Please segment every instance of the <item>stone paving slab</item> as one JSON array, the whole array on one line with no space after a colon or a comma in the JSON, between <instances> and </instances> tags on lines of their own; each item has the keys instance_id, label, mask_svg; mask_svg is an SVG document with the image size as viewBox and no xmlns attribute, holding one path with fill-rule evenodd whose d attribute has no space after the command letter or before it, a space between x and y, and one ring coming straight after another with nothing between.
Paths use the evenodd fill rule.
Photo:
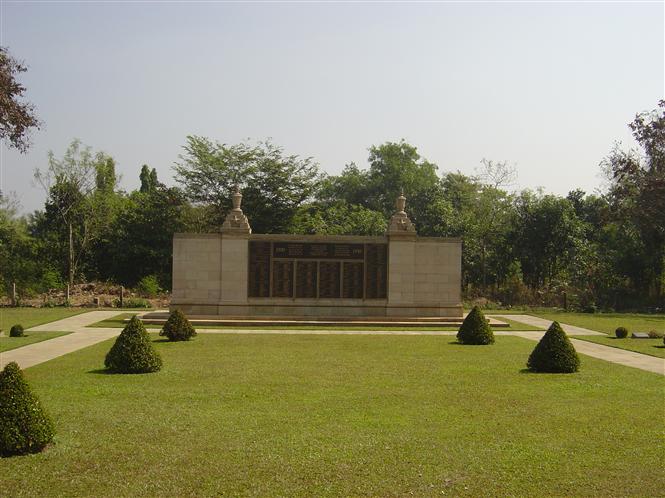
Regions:
<instances>
[{"instance_id":1,"label":"stone paving slab","mask_svg":"<svg viewBox=\"0 0 665 498\"><path fill-rule=\"evenodd\" d=\"M552 324L553 321L529 315L523 315L519 314L513 315L502 315L492 314L491 316L501 319L502 318L546 329ZM559 323L568 336L581 335L596 335L605 336L606 334L588 329L563 323Z\"/></svg>"},{"instance_id":2,"label":"stone paving slab","mask_svg":"<svg viewBox=\"0 0 665 498\"><path fill-rule=\"evenodd\" d=\"M659 374L665 376L665 359L652 356L631 351L594 343L587 341L571 338L570 340L577 352L589 356L603 360L639 369ZM513 332L512 335L535 341L539 341L545 332L538 332L535 334L532 332Z\"/></svg>"}]
</instances>

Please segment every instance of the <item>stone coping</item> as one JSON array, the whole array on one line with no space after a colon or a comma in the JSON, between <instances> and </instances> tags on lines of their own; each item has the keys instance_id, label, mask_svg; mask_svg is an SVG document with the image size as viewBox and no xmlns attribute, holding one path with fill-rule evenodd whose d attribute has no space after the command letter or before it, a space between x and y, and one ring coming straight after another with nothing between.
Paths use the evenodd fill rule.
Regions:
<instances>
[{"instance_id":1,"label":"stone coping","mask_svg":"<svg viewBox=\"0 0 665 498\"><path fill-rule=\"evenodd\" d=\"M337 242L348 243L387 243L394 235L374 236L332 235L311 235L289 234L252 234L244 236L250 240L265 241L319 242L324 243L333 243ZM197 239L238 238L238 235L225 234L219 233L174 233L174 239ZM414 240L418 242L447 243L461 243L463 239L452 237L426 237L416 236ZM401 239L401 235L395 238Z\"/></svg>"}]
</instances>

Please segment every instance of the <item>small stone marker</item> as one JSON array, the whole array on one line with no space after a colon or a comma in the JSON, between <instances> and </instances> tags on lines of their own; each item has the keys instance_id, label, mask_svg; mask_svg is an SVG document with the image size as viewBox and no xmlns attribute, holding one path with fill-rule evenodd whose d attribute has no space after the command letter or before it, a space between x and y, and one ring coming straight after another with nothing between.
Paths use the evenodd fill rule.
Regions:
<instances>
[{"instance_id":1,"label":"small stone marker","mask_svg":"<svg viewBox=\"0 0 665 498\"><path fill-rule=\"evenodd\" d=\"M631 338L638 339L648 339L649 337L648 333L640 332L633 332L631 336Z\"/></svg>"}]
</instances>

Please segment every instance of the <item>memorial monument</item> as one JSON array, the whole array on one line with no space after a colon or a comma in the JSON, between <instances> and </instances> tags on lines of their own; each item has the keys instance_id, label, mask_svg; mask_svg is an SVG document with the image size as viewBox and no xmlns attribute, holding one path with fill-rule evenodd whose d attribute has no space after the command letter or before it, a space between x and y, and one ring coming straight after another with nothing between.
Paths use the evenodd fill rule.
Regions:
<instances>
[{"instance_id":1,"label":"memorial monument","mask_svg":"<svg viewBox=\"0 0 665 498\"><path fill-rule=\"evenodd\" d=\"M249 317L274 317L316 319L376 317L461 317L461 240L456 238L419 237L405 210L406 200L403 194L399 196L385 236L331 236L307 235L252 234L248 218L241 209L242 195L237 190L233 195L233 207L226 217L220 233L178 233L173 238L173 287L171 307L180 309L190 316Z\"/></svg>"}]
</instances>

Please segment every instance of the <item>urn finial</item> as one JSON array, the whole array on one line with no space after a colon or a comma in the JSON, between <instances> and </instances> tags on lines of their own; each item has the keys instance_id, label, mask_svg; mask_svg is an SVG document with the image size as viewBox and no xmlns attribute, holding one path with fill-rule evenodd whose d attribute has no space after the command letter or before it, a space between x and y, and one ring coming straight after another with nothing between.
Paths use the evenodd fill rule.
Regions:
<instances>
[{"instance_id":1,"label":"urn finial","mask_svg":"<svg viewBox=\"0 0 665 498\"><path fill-rule=\"evenodd\" d=\"M412 237L416 235L415 227L409 218L405 211L406 199L402 188L399 196L396 201L396 209L397 211L391 218L388 229L388 235L395 236L405 236Z\"/></svg>"},{"instance_id":2,"label":"urn finial","mask_svg":"<svg viewBox=\"0 0 665 498\"><path fill-rule=\"evenodd\" d=\"M404 195L403 189L401 189L400 196L397 198L396 203L397 212L401 214L401 213L405 213L406 198Z\"/></svg>"},{"instance_id":3,"label":"urn finial","mask_svg":"<svg viewBox=\"0 0 665 498\"><path fill-rule=\"evenodd\" d=\"M236 184L234 192L232 195L233 210L236 211L240 211L241 209L242 195L240 192L239 186Z\"/></svg>"},{"instance_id":4,"label":"urn finial","mask_svg":"<svg viewBox=\"0 0 665 498\"><path fill-rule=\"evenodd\" d=\"M243 213L241 207L242 195L239 187L236 183L232 197L232 201L233 207L226 217L221 229L222 233L239 235L250 234L251 230L247 217Z\"/></svg>"}]
</instances>

